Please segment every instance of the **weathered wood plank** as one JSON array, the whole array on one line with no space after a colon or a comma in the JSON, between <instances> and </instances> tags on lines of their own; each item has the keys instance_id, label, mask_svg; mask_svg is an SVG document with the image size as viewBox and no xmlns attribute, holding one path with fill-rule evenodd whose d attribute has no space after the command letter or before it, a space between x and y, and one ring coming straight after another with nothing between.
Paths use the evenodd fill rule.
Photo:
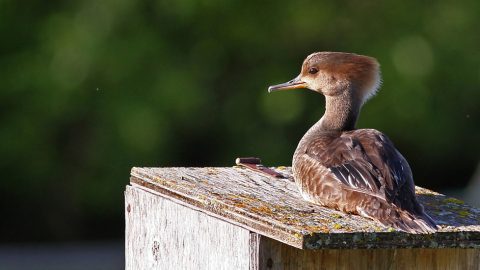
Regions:
<instances>
[{"instance_id":1,"label":"weathered wood plank","mask_svg":"<svg viewBox=\"0 0 480 270\"><path fill-rule=\"evenodd\" d=\"M480 210L469 206L460 201L429 190L417 187L417 196L428 212L442 227L438 233L427 235L398 232L371 220L322 207L304 201L291 179L280 179L266 176L241 168L133 168L131 174L131 182L184 205L223 219L231 223L239 225L247 229L299 248L310 249L333 248L383 248L416 247L445 248L455 247L480 248ZM282 174L291 175L289 168L278 167Z\"/></svg>"},{"instance_id":2,"label":"weathered wood plank","mask_svg":"<svg viewBox=\"0 0 480 270\"><path fill-rule=\"evenodd\" d=\"M430 248L422 249L334 249L312 250L303 250L295 248L264 236L260 236L258 243L258 270L298 270L331 269L382 270L386 269L393 270L415 269L422 270L462 270L469 269L476 270L480 269L480 249L462 249L454 248L434 249Z\"/></svg>"},{"instance_id":3,"label":"weathered wood plank","mask_svg":"<svg viewBox=\"0 0 480 270\"><path fill-rule=\"evenodd\" d=\"M138 188L127 186L125 193L126 239L126 270L149 269L250 269L250 246L250 237L251 233L247 230L175 203L160 196L154 195Z\"/></svg>"}]
</instances>

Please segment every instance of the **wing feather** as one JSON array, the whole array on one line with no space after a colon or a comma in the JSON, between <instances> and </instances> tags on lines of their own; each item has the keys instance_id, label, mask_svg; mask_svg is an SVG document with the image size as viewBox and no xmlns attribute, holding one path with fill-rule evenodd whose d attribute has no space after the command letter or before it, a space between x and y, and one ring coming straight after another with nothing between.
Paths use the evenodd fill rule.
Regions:
<instances>
[{"instance_id":1,"label":"wing feather","mask_svg":"<svg viewBox=\"0 0 480 270\"><path fill-rule=\"evenodd\" d=\"M407 161L395 148L393 144L385 135L378 131L370 129L363 129L333 134L322 134L314 138L310 137L308 143L298 148L294 156L293 169L295 179L303 195L307 200L347 212L356 213L376 220L385 225L394 227L404 231L416 233L431 233L437 230L435 222L424 212L423 208L416 199L412 173Z\"/></svg>"},{"instance_id":2,"label":"wing feather","mask_svg":"<svg viewBox=\"0 0 480 270\"><path fill-rule=\"evenodd\" d=\"M406 182L412 181L411 173L409 168L405 168L406 161L399 153L388 138L383 134L375 130L362 129L344 133L326 144L324 140L313 140L305 153L309 158L313 159L330 171L334 178L351 190L370 194L374 194L381 197L387 201L395 201L394 197L398 194L399 188L403 186Z\"/></svg>"}]
</instances>

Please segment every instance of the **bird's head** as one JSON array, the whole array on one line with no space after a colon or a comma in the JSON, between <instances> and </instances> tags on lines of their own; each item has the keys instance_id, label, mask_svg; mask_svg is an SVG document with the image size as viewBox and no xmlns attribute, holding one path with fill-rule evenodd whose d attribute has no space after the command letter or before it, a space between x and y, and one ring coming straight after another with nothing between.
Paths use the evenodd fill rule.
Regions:
<instances>
[{"instance_id":1,"label":"bird's head","mask_svg":"<svg viewBox=\"0 0 480 270\"><path fill-rule=\"evenodd\" d=\"M318 52L310 55L304 60L300 74L295 78L285 83L271 86L268 89L269 92L301 88L305 88L313 90L327 96L339 96L348 92L351 94L363 104L366 100L375 94L380 84L380 74L379 65L376 59L366 56L348 53L334 52Z\"/></svg>"}]
</instances>

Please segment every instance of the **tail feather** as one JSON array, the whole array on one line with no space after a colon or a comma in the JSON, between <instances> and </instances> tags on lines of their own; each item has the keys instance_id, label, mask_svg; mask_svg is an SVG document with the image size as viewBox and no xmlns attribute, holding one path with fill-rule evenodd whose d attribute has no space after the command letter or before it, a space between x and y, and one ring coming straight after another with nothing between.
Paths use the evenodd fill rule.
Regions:
<instances>
[{"instance_id":1,"label":"tail feather","mask_svg":"<svg viewBox=\"0 0 480 270\"><path fill-rule=\"evenodd\" d=\"M438 229L437 225L433 219L428 215L424 212L419 215L411 215L413 214L398 209L396 210L399 215L391 215L390 218L379 220L383 225L390 226L397 229L410 233L435 233Z\"/></svg>"},{"instance_id":2,"label":"tail feather","mask_svg":"<svg viewBox=\"0 0 480 270\"><path fill-rule=\"evenodd\" d=\"M413 233L435 233L438 228L436 224L430 216L425 213L419 216L415 216L409 213L401 211L400 214L400 218L395 220L389 220L383 225L388 225L406 232Z\"/></svg>"},{"instance_id":3,"label":"tail feather","mask_svg":"<svg viewBox=\"0 0 480 270\"><path fill-rule=\"evenodd\" d=\"M389 226L394 228L405 232L412 233L425 234L434 233L438 230L438 226L435 222L429 215L422 211L416 215L401 209L397 208L391 205L388 210L382 209L385 211L376 211L369 213L366 210L368 209L362 209L363 211L357 211L361 215L370 218L379 222L385 226Z\"/></svg>"}]
</instances>

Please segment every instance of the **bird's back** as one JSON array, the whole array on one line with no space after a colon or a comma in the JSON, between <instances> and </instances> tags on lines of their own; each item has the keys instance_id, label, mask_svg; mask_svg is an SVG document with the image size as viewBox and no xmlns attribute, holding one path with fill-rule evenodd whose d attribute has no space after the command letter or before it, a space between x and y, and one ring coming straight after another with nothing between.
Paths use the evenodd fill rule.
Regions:
<instances>
[{"instance_id":1,"label":"bird's back","mask_svg":"<svg viewBox=\"0 0 480 270\"><path fill-rule=\"evenodd\" d=\"M293 159L293 170L295 180L301 191L304 198L312 202L374 219L385 225L410 232L435 232L436 226L432 219L425 214L422 207L416 200L411 169L406 161L386 135L376 130L370 129L359 129L350 131L338 132L328 132L324 131L308 132L300 142Z\"/></svg>"}]
</instances>

